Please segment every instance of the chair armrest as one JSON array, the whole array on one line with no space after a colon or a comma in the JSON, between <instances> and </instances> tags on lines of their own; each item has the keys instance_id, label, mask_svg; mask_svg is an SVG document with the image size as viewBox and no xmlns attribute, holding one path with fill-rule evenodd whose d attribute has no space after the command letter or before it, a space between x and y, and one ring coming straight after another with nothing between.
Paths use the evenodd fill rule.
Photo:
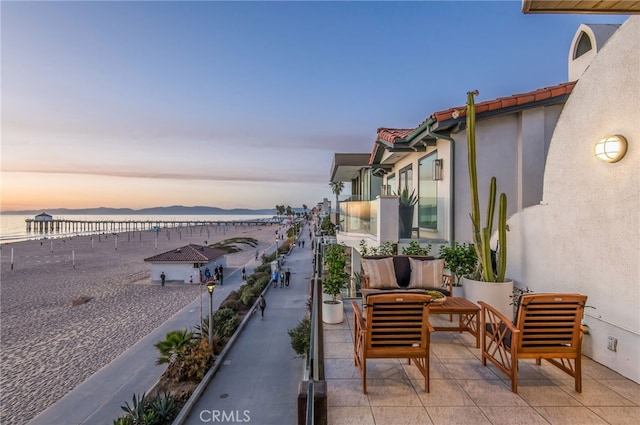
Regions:
<instances>
[{"instance_id":1,"label":"chair armrest","mask_svg":"<svg viewBox=\"0 0 640 425\"><path fill-rule=\"evenodd\" d=\"M361 276L361 288L364 289L369 289L370 281L370 279L368 275L363 273Z\"/></svg>"},{"instance_id":2,"label":"chair armrest","mask_svg":"<svg viewBox=\"0 0 640 425\"><path fill-rule=\"evenodd\" d=\"M483 324L492 323L496 323L499 325L506 327L515 334L521 331L514 325L512 320L509 319L497 310L492 306L482 301L478 301L478 303L481 307L481 319Z\"/></svg>"},{"instance_id":3,"label":"chair armrest","mask_svg":"<svg viewBox=\"0 0 640 425\"><path fill-rule=\"evenodd\" d=\"M431 323L429 322L427 322L427 328L428 332L432 333L436 331L435 330Z\"/></svg>"},{"instance_id":4,"label":"chair armrest","mask_svg":"<svg viewBox=\"0 0 640 425\"><path fill-rule=\"evenodd\" d=\"M360 309L356 301L352 301L351 304L352 304L352 308L354 312L354 321L356 329L356 332L364 331L366 329L366 325L364 320Z\"/></svg>"},{"instance_id":5,"label":"chair armrest","mask_svg":"<svg viewBox=\"0 0 640 425\"><path fill-rule=\"evenodd\" d=\"M442 279L442 286L444 287L448 287L449 292L452 297L453 295L453 278L452 276L447 274L443 274Z\"/></svg>"}]
</instances>

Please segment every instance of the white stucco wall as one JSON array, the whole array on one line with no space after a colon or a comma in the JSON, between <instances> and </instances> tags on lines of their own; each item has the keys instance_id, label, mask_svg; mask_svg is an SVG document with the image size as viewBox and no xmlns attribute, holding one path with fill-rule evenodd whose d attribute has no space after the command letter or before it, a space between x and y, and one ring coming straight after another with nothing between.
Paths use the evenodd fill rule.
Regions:
<instances>
[{"instance_id":1,"label":"white stucco wall","mask_svg":"<svg viewBox=\"0 0 640 425\"><path fill-rule=\"evenodd\" d=\"M160 276L163 271L166 277L166 281L181 281L185 283L189 283L189 277L193 275L193 282L198 284L199 274L199 270L196 268L194 269L191 264L180 264L178 263L174 264L167 263L163 264L151 264L151 280L155 282L160 282Z\"/></svg>"},{"instance_id":2,"label":"white stucco wall","mask_svg":"<svg viewBox=\"0 0 640 425\"><path fill-rule=\"evenodd\" d=\"M572 41L568 57L568 81L575 81L580 78L593 59L598 53L601 48L605 45L609 38L619 27L617 24L582 24L576 32ZM592 49L580 56L574 59L576 52L578 42L582 33L586 33L592 43Z\"/></svg>"},{"instance_id":3,"label":"white stucco wall","mask_svg":"<svg viewBox=\"0 0 640 425\"><path fill-rule=\"evenodd\" d=\"M208 267L213 275L214 268L221 264L225 268L227 267L226 256L222 256L203 265L199 268L194 268L192 263L151 263L151 280L154 282L160 282L161 280L160 276L163 271L167 281L181 281L184 283L190 283L190 277L193 277L193 283L199 283L200 271L204 274L205 267Z\"/></svg>"},{"instance_id":4,"label":"white stucco wall","mask_svg":"<svg viewBox=\"0 0 640 425\"><path fill-rule=\"evenodd\" d=\"M589 307L585 313L585 323L590 327L590 335L584 337L583 354L640 383L640 63L640 16L633 16L612 36L581 77L563 110L552 138L546 165L542 205L531 207L510 218L508 276L514 279L517 286L527 286L535 292L577 292L587 294ZM609 164L598 161L594 155L594 145L600 139L609 134L621 134L627 138L629 145L626 156L617 163ZM607 339L610 335L618 339L617 353L607 350Z\"/></svg>"},{"instance_id":5,"label":"white stucco wall","mask_svg":"<svg viewBox=\"0 0 640 425\"><path fill-rule=\"evenodd\" d=\"M481 215L484 223L486 213L490 180L492 176L496 176L498 197L503 191L507 196L507 215L511 216L523 208L539 203L542 197L545 160L553 129L562 110L563 105L551 105L527 110L517 113L477 121L476 130L476 145L478 185ZM471 224L469 216L471 209L468 166L466 131L453 135L455 142L455 168L456 172L455 183L455 240L459 242L468 242L472 240Z\"/></svg>"}]
</instances>

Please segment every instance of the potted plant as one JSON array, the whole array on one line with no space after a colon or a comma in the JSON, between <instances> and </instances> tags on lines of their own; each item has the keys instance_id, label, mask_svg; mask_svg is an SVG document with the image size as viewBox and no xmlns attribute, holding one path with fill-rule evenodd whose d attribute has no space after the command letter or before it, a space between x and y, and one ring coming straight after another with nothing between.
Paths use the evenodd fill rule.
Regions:
<instances>
[{"instance_id":1,"label":"potted plant","mask_svg":"<svg viewBox=\"0 0 640 425\"><path fill-rule=\"evenodd\" d=\"M492 250L490 245L493 226L497 185L495 177L491 177L486 222L481 228L481 222L478 190L476 156L475 129L475 109L474 96L479 95L478 91L467 92L467 109L466 116L469 178L470 178L471 212L473 243L478 260L474 272L463 278L463 289L466 298L474 302L483 301L493 306L507 317L511 317L512 313L510 298L513 292L513 281L505 279L507 258L506 221L507 199L506 194L500 193L499 200L498 219L497 226L498 240L496 250Z\"/></svg>"},{"instance_id":2,"label":"potted plant","mask_svg":"<svg viewBox=\"0 0 640 425\"><path fill-rule=\"evenodd\" d=\"M324 273L322 281L324 293L331 296L331 300L323 300L323 321L330 324L341 323L344 318L342 301L336 298L346 286L349 276L345 270L347 259L344 245L335 244L328 247L325 252L324 259Z\"/></svg>"},{"instance_id":3,"label":"potted plant","mask_svg":"<svg viewBox=\"0 0 640 425\"><path fill-rule=\"evenodd\" d=\"M477 257L475 249L473 245L465 243L460 244L454 241L453 246L441 246L439 252L439 257L445 261L445 268L449 270L453 278L454 292L456 287L461 288L462 284L461 280L463 276L473 273L476 267L477 261Z\"/></svg>"},{"instance_id":4,"label":"potted plant","mask_svg":"<svg viewBox=\"0 0 640 425\"><path fill-rule=\"evenodd\" d=\"M351 282L352 284L350 288L350 295L351 297L355 297L360 295L361 286L362 282L362 272L360 271L355 271L351 277Z\"/></svg>"},{"instance_id":5,"label":"potted plant","mask_svg":"<svg viewBox=\"0 0 640 425\"><path fill-rule=\"evenodd\" d=\"M402 239L406 239L411 238L413 223L414 208L416 203L418 202L418 198L415 194L415 189L410 193L407 186L399 193L399 237Z\"/></svg>"},{"instance_id":6,"label":"potted plant","mask_svg":"<svg viewBox=\"0 0 640 425\"><path fill-rule=\"evenodd\" d=\"M424 247L421 246L418 241L410 241L409 246L407 246L402 248L402 255L423 256L429 256L430 252L432 248L432 244L428 244Z\"/></svg>"}]
</instances>

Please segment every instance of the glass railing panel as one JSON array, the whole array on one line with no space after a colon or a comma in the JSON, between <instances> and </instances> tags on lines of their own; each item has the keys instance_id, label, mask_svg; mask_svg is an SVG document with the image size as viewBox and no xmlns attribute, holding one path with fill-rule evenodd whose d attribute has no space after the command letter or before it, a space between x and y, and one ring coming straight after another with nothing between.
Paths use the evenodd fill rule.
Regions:
<instances>
[{"instance_id":1,"label":"glass railing panel","mask_svg":"<svg viewBox=\"0 0 640 425\"><path fill-rule=\"evenodd\" d=\"M352 201L348 202L340 202L340 231L351 233L357 233L376 234L377 221L374 221L373 226L371 216L372 212L377 215L377 208L375 202L367 201Z\"/></svg>"}]
</instances>

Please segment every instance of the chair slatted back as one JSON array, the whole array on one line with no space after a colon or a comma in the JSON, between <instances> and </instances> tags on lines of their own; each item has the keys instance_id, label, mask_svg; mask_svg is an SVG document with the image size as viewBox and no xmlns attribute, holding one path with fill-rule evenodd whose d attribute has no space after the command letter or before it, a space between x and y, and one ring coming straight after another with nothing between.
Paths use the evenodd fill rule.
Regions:
<instances>
[{"instance_id":1,"label":"chair slatted back","mask_svg":"<svg viewBox=\"0 0 640 425\"><path fill-rule=\"evenodd\" d=\"M429 347L428 324L429 314L428 305L431 300L430 296L422 294L396 294L380 294L370 295L367 299L366 319L367 327L367 334L365 348L368 357L399 357L419 354Z\"/></svg>"},{"instance_id":2,"label":"chair slatted back","mask_svg":"<svg viewBox=\"0 0 640 425\"><path fill-rule=\"evenodd\" d=\"M530 294L522 297L517 320L517 327L521 332L518 344L518 353L553 352L579 352L580 346L580 326L587 297L583 295L567 294Z\"/></svg>"}]
</instances>

